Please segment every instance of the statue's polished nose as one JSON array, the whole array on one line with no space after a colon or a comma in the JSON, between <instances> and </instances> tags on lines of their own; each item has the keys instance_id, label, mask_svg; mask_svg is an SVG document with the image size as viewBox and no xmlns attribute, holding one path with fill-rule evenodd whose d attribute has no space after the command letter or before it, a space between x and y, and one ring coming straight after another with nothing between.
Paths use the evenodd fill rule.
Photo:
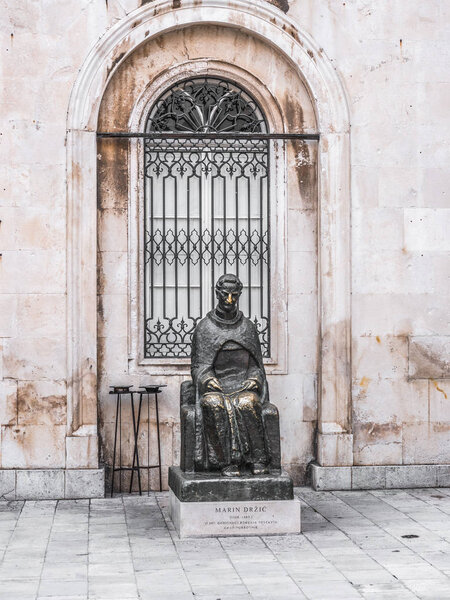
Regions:
<instances>
[{"instance_id":1,"label":"statue's polished nose","mask_svg":"<svg viewBox=\"0 0 450 600\"><path fill-rule=\"evenodd\" d=\"M232 294L230 293L229 292L226 302L228 304L232 304L233 302Z\"/></svg>"}]
</instances>

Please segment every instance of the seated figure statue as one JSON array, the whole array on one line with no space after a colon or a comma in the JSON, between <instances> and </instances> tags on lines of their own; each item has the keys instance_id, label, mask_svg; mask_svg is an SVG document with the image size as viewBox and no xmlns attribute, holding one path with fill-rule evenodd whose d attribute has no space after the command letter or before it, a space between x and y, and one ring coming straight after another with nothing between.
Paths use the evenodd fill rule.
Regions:
<instances>
[{"instance_id":1,"label":"seated figure statue","mask_svg":"<svg viewBox=\"0 0 450 600\"><path fill-rule=\"evenodd\" d=\"M255 325L239 311L238 304L243 285L237 276L227 274L220 277L216 285L217 306L198 323L193 335L191 358L192 382L183 382L181 389L181 433L182 437L181 468L185 471L220 471L224 476L236 477L248 469L255 475L280 472L280 444L278 410L269 401L267 384L259 338Z\"/></svg>"}]
</instances>

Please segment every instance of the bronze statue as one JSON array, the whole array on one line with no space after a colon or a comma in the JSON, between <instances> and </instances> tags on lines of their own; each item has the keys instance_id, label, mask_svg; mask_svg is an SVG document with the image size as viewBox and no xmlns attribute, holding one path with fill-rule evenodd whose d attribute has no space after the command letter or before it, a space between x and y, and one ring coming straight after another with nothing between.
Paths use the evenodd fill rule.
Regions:
<instances>
[{"instance_id":1,"label":"bronze statue","mask_svg":"<svg viewBox=\"0 0 450 600\"><path fill-rule=\"evenodd\" d=\"M237 308L243 285L237 276L224 274L216 283L217 306L197 324L192 340L191 365L192 382L183 382L181 392L181 417L182 435L181 468L185 471L220 471L224 476L237 477L249 469L253 475L261 475L280 471L280 448L278 410L269 401L268 389L258 334L255 325Z\"/></svg>"}]
</instances>

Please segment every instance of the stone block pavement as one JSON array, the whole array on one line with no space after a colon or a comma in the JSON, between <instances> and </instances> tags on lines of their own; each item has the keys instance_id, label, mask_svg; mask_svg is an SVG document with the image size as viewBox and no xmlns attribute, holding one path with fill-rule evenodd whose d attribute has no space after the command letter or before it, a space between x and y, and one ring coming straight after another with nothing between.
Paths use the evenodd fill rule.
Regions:
<instances>
[{"instance_id":1,"label":"stone block pavement","mask_svg":"<svg viewBox=\"0 0 450 600\"><path fill-rule=\"evenodd\" d=\"M179 540L167 516L167 493L158 493L143 497L125 496L112 499L11 502L0 502L0 600L186 600L194 598L198 600L348 600L364 598L368 600L450 599L450 489L428 489L336 492L315 492L308 488L297 488L296 493L302 501L303 534L299 535L259 537L240 537Z\"/></svg>"}]
</instances>

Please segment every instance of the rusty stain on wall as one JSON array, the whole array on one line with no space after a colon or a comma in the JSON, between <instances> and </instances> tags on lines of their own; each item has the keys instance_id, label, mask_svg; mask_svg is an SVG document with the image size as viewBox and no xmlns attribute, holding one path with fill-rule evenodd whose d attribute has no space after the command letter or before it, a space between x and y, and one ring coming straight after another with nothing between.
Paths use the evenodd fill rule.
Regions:
<instances>
[{"instance_id":1,"label":"rusty stain on wall","mask_svg":"<svg viewBox=\"0 0 450 600\"><path fill-rule=\"evenodd\" d=\"M409 338L409 375L411 379L426 379L430 378L435 379L450 378L450 336L413 336Z\"/></svg>"},{"instance_id":2,"label":"rusty stain on wall","mask_svg":"<svg viewBox=\"0 0 450 600\"><path fill-rule=\"evenodd\" d=\"M18 385L17 399L18 425L58 424L64 424L66 419L66 394L52 394L46 395L42 383L30 382ZM57 387L65 388L65 385ZM52 386L51 382L47 388Z\"/></svg>"},{"instance_id":3,"label":"rusty stain on wall","mask_svg":"<svg viewBox=\"0 0 450 600\"><path fill-rule=\"evenodd\" d=\"M358 423L358 429L366 439L371 438L380 443L383 439L390 438L393 434L398 435L401 431L402 427L400 424L392 423L376 423L373 422L369 423Z\"/></svg>"},{"instance_id":4,"label":"rusty stain on wall","mask_svg":"<svg viewBox=\"0 0 450 600\"><path fill-rule=\"evenodd\" d=\"M360 381L359 384L360 386L364 391L367 390L368 386L370 382L370 378L363 376Z\"/></svg>"},{"instance_id":5,"label":"rusty stain on wall","mask_svg":"<svg viewBox=\"0 0 450 600\"><path fill-rule=\"evenodd\" d=\"M288 156L294 153L294 161L289 161L290 170L297 180L297 187L301 200L298 206L305 210L315 210L317 207L317 186L318 182L317 171L317 146L316 142L309 142L297 140L290 140L288 144L289 150Z\"/></svg>"},{"instance_id":6,"label":"rusty stain on wall","mask_svg":"<svg viewBox=\"0 0 450 600\"><path fill-rule=\"evenodd\" d=\"M372 422L362 423L355 421L353 425L354 443L354 460L356 465L391 464L398 464L401 460L403 433L403 428L401 424L395 423L378 423Z\"/></svg>"},{"instance_id":7,"label":"rusty stain on wall","mask_svg":"<svg viewBox=\"0 0 450 600\"><path fill-rule=\"evenodd\" d=\"M440 387L439 386L438 382L432 379L431 381L434 386L438 392L442 393L444 395L445 399L448 399L447 393Z\"/></svg>"},{"instance_id":8,"label":"rusty stain on wall","mask_svg":"<svg viewBox=\"0 0 450 600\"><path fill-rule=\"evenodd\" d=\"M112 60L111 64L108 68L107 73L107 78L108 78L110 74L114 69L119 62L120 64L120 62L125 55L125 52L121 52Z\"/></svg>"}]
</instances>

